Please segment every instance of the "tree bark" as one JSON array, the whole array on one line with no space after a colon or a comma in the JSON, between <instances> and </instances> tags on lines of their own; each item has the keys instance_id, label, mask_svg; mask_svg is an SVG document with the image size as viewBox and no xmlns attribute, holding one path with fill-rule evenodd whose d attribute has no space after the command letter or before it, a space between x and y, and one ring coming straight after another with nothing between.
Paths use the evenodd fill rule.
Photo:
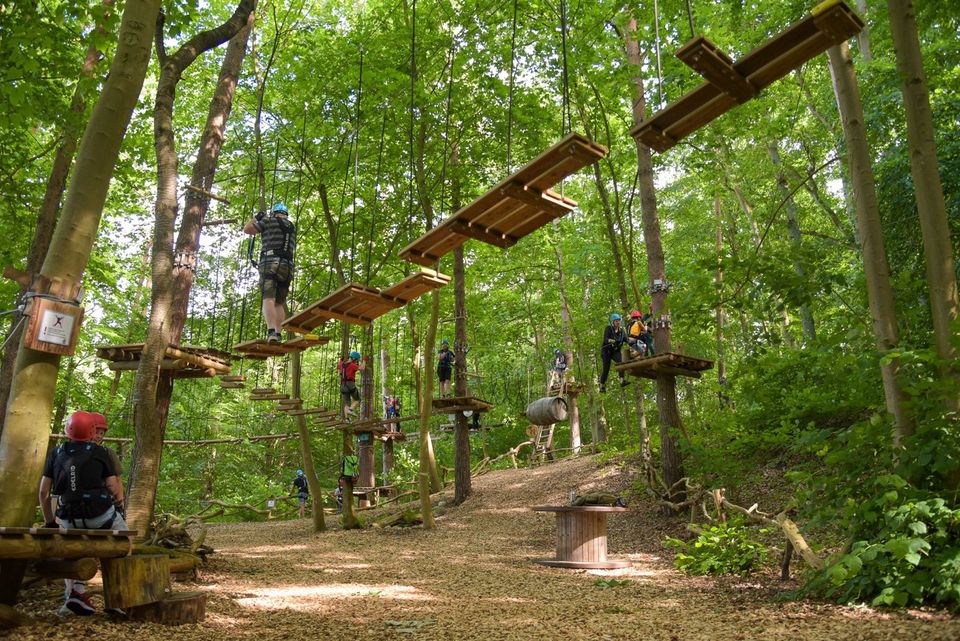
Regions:
<instances>
[{"instance_id":1,"label":"tree bark","mask_svg":"<svg viewBox=\"0 0 960 641\"><path fill-rule=\"evenodd\" d=\"M390 361L388 349L381 347L380 353L381 367L382 395L384 399L384 416L386 413L386 399L392 395L389 385L389 373ZM384 479L386 484L393 468L394 462L394 453L395 447L393 438L388 438L383 442L382 455L382 472ZM394 424L395 429L400 430L400 424Z\"/></svg>"},{"instance_id":2,"label":"tree bark","mask_svg":"<svg viewBox=\"0 0 960 641\"><path fill-rule=\"evenodd\" d=\"M799 282L804 283L806 277L805 268L801 260L801 234L797 217L796 205L791 195L780 157L776 142L772 141L768 146L768 152L777 174L777 182L781 198L785 200L788 234L792 248L793 264L794 271L797 275ZM808 305L802 304L799 308L804 338L808 344L815 342L816 338L816 333L813 315Z\"/></svg>"},{"instance_id":3,"label":"tree bark","mask_svg":"<svg viewBox=\"0 0 960 641\"><path fill-rule=\"evenodd\" d=\"M455 396L465 398L468 394L467 369L467 312L465 296L465 271L463 245L454 248L454 265L455 329L454 352L455 358L454 379ZM456 413L454 429L455 451L455 480L454 505L460 505L471 495L471 451L467 418L462 411ZM451 184L451 211L457 211L461 208L459 176L457 172L459 165L458 148L455 141L451 147L450 160Z\"/></svg>"},{"instance_id":4,"label":"tree bark","mask_svg":"<svg viewBox=\"0 0 960 641\"><path fill-rule=\"evenodd\" d=\"M907 132L914 189L924 247L925 261L934 336L937 355L942 360L942 376L952 378L955 386L960 382L960 366L952 329L957 318L959 306L955 263L952 250L950 230L939 172L935 134L916 22L916 14L912 0L887 0L891 29L907 120ZM960 400L954 396L949 399L949 407L955 411L960 407Z\"/></svg>"},{"instance_id":5,"label":"tree bark","mask_svg":"<svg viewBox=\"0 0 960 641\"><path fill-rule=\"evenodd\" d=\"M159 11L160 0L143 0L126 3L122 17L117 49L108 77L82 137L64 206L40 273L49 279L58 278L70 282L79 282L87 265L96 236L109 185L123 138L142 86L150 56L151 28ZM0 523L10 526L28 525L33 519L36 502L36 492L43 466L60 357L55 355L28 349L21 342L0 445L0 491L4 497L0 510Z\"/></svg>"},{"instance_id":6,"label":"tree bark","mask_svg":"<svg viewBox=\"0 0 960 641\"><path fill-rule=\"evenodd\" d=\"M185 70L202 54L231 39L244 29L242 35L228 48L213 97L193 174L193 185L206 192L210 192L246 46L255 0L241 0L232 17L218 27L195 35L171 56L164 58L162 43L162 19L158 25L157 34L161 68L154 109L154 133L158 170L158 181L153 244L151 311L146 338L135 382L135 442L128 491L128 525L146 533L153 516L164 432L174 384L173 373L159 370L168 344L179 344L186 320L190 289L193 281L203 220L209 205L209 199L189 190L175 257L172 249L176 215L178 210L177 191L178 163L173 126L173 114L177 86Z\"/></svg>"},{"instance_id":7,"label":"tree bark","mask_svg":"<svg viewBox=\"0 0 960 641\"><path fill-rule=\"evenodd\" d=\"M654 341L658 353L671 352L671 337L669 316L665 316L667 305L668 284L665 274L665 262L661 241L651 153L647 146L637 142L639 185L645 244L647 249L648 275L651 287L651 307ZM658 405L660 418L662 480L668 488L672 488L684 475L682 458L676 436L683 430L677 400L675 377L660 375L656 380ZM628 62L634 70L635 99L633 107L634 124L642 122L645 116L645 104L639 47L635 34L637 26L636 19L631 15L625 33L625 40ZM669 499L674 502L681 502L685 499L683 491L678 491Z\"/></svg>"},{"instance_id":8,"label":"tree bark","mask_svg":"<svg viewBox=\"0 0 960 641\"><path fill-rule=\"evenodd\" d=\"M899 338L889 268L883 242L874 177L872 169L858 84L847 43L829 48L828 54L835 95L841 115L855 202L873 331L878 350L882 357L898 346ZM898 445L915 430L904 406L906 395L898 381L899 359L892 359L889 363L880 365L887 407L895 422L894 440Z\"/></svg>"},{"instance_id":9,"label":"tree bark","mask_svg":"<svg viewBox=\"0 0 960 641\"><path fill-rule=\"evenodd\" d=\"M569 369L573 364L573 345L572 320L569 303L566 293L563 256L558 243L554 247L557 263L557 281L561 299L561 329L563 337L565 357ZM570 435L571 441L570 446L574 455L579 454L582 444L580 417L578 402L578 393L568 394L569 404ZM575 383L575 378L571 376L570 381ZM561 385L565 382L561 379ZM555 225L559 224L554 220Z\"/></svg>"},{"instance_id":10,"label":"tree bark","mask_svg":"<svg viewBox=\"0 0 960 641\"><path fill-rule=\"evenodd\" d=\"M310 493L312 506L313 532L326 532L323 508L323 491L317 476L311 447L309 430L304 415L297 415L296 419L299 436L299 442L302 465ZM300 352L292 352L290 364L292 370L291 381L291 388L292 398L301 398L302 361Z\"/></svg>"}]
</instances>

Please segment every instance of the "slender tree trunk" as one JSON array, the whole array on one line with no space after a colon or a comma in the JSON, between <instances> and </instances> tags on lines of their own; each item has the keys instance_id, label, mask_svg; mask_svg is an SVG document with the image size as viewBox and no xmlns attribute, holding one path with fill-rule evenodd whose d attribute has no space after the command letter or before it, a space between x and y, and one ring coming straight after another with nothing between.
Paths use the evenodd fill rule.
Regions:
<instances>
[{"instance_id":1,"label":"slender tree trunk","mask_svg":"<svg viewBox=\"0 0 960 641\"><path fill-rule=\"evenodd\" d=\"M465 294L465 270L462 244L454 249L455 338L454 345L455 364L454 371L455 397L468 397L467 364L467 324L468 318ZM471 494L471 450L467 417L461 412L457 412L455 416L454 434L455 446L455 481L454 504L458 505L464 502ZM451 180L451 211L458 211L461 207L460 193L458 149L455 141L451 148L450 160Z\"/></svg>"},{"instance_id":2,"label":"slender tree trunk","mask_svg":"<svg viewBox=\"0 0 960 641\"><path fill-rule=\"evenodd\" d=\"M565 358L571 368L573 364L573 336L571 312L566 292L563 257L559 245L555 243L554 248L557 261L557 279L561 300L561 330L563 335ZM574 454L579 454L582 444L580 418L580 413L578 403L578 393L568 394L569 409L571 448ZM575 378L570 376L571 382L576 382ZM561 379L561 385L565 382ZM558 221L554 221L555 226Z\"/></svg>"},{"instance_id":3,"label":"slender tree trunk","mask_svg":"<svg viewBox=\"0 0 960 641\"><path fill-rule=\"evenodd\" d=\"M427 374L422 377L422 390L419 409L420 413L419 426L419 445L420 451L418 485L423 525L425 529L435 529L435 524L430 496L432 491L439 491L439 480L434 459L429 428L429 421L431 416L434 378L431 374L433 370L440 297L438 289L431 292L431 304L430 319L424 341L425 358L424 365Z\"/></svg>"},{"instance_id":4,"label":"slender tree trunk","mask_svg":"<svg viewBox=\"0 0 960 641\"><path fill-rule=\"evenodd\" d=\"M651 307L654 341L658 353L671 352L671 337L669 317L667 311L668 282L665 275L665 262L661 240L652 162L650 148L637 142L639 180L644 236L647 251L648 275L651 285ZM658 405L660 417L661 455L663 481L669 489L684 476L682 457L677 440L678 434L682 432L682 424L678 406L675 380L674 376L659 375L656 380ZM641 59L636 34L636 19L631 15L625 33L625 40L628 62L634 70L635 98L633 109L634 124L639 124L645 118L645 103L641 73ZM684 492L675 492L672 499L683 500Z\"/></svg>"},{"instance_id":5,"label":"slender tree trunk","mask_svg":"<svg viewBox=\"0 0 960 641\"><path fill-rule=\"evenodd\" d=\"M310 443L310 433L304 416L298 415L296 419L299 436L300 455L305 476L307 481L312 503L313 532L325 532L326 528L323 509L323 491L317 475ZM300 352L293 352L290 356L290 366L292 371L291 382L291 392L293 398L301 398L302 361Z\"/></svg>"},{"instance_id":6,"label":"slender tree trunk","mask_svg":"<svg viewBox=\"0 0 960 641\"><path fill-rule=\"evenodd\" d=\"M342 492L343 501L342 524L344 529L357 529L362 526L357 518L353 503L353 492L354 486L352 477L344 475L344 486ZM346 323L341 323L340 350L341 359L346 363L350 350L350 329ZM342 448L344 457L355 455L354 438L351 430L343 429L342 434ZM342 402L338 392L338 403ZM341 417L343 411L340 407Z\"/></svg>"},{"instance_id":7,"label":"slender tree trunk","mask_svg":"<svg viewBox=\"0 0 960 641\"><path fill-rule=\"evenodd\" d=\"M943 362L943 376L952 378L955 385L960 382L960 370L954 332L959 307L956 270L943 192L939 172L935 133L916 22L916 14L912 0L887 0L891 29L907 120L907 132L914 189L923 241L932 321L937 355ZM949 399L951 409L958 410L960 399L954 396Z\"/></svg>"},{"instance_id":8,"label":"slender tree trunk","mask_svg":"<svg viewBox=\"0 0 960 641\"><path fill-rule=\"evenodd\" d=\"M82 137L64 206L40 273L48 279L62 279L69 284L79 282L87 265L96 236L109 185L122 141L142 86L150 56L151 31L161 4L158 0L143 0L124 4L117 49L108 77ZM48 438L60 356L25 348L21 342L0 443L0 491L4 498L0 505L0 523L10 526L28 526L34 517L37 487L41 476Z\"/></svg>"},{"instance_id":9,"label":"slender tree trunk","mask_svg":"<svg viewBox=\"0 0 960 641\"><path fill-rule=\"evenodd\" d=\"M87 106L82 93L83 78L91 78L102 54L96 47L91 45L87 50L82 68L82 76L78 81L71 100L71 113L65 120L65 124L46 185L44 198L37 217L35 230L26 261L25 270L31 273L39 272L49 247L59 213L68 175L75 153L80 128L72 123L84 114ZM25 317L18 312L10 316L11 328L4 340L7 346L0 361L0 408L5 408L8 402L17 354L13 346L19 345L25 324L19 322ZM100 25L93 31L100 35L106 35L106 30ZM21 285L18 298L22 298L28 288ZM103 6L113 6L113 0L102 0ZM4 416L0 413L0 434L2 434Z\"/></svg>"},{"instance_id":10,"label":"slender tree trunk","mask_svg":"<svg viewBox=\"0 0 960 641\"><path fill-rule=\"evenodd\" d=\"M872 61L871 40L869 22L867 18L868 9L867 0L856 0L856 6L860 16L863 20L865 25L856 36L860 53L864 61L868 62ZM893 9L891 9L891 19L893 16ZM891 0L888 0L889 7Z\"/></svg>"},{"instance_id":11,"label":"slender tree trunk","mask_svg":"<svg viewBox=\"0 0 960 641\"><path fill-rule=\"evenodd\" d=\"M393 394L389 385L389 375L390 361L388 349L381 348L380 352L382 385L381 389L384 400L384 414L386 414L386 399ZM394 453L395 447L393 438L388 438L383 442L382 457L382 472L385 484L392 472L394 462ZM394 424L394 427L399 430L399 424Z\"/></svg>"},{"instance_id":12,"label":"slender tree trunk","mask_svg":"<svg viewBox=\"0 0 960 641\"><path fill-rule=\"evenodd\" d=\"M716 222L715 247L717 258L717 267L715 281L717 305L715 311L717 356L716 367L718 382L718 399L721 405L730 406L730 400L725 391L727 383L726 374L724 328L725 322L725 313L723 305L723 227L721 201L719 193L715 197L715 216Z\"/></svg>"},{"instance_id":13,"label":"slender tree trunk","mask_svg":"<svg viewBox=\"0 0 960 641\"><path fill-rule=\"evenodd\" d=\"M196 268L200 234L209 201L189 191L175 256L172 249L176 215L178 210L177 189L178 163L173 126L173 114L177 86L185 70L202 54L243 32L228 48L213 97L193 174L194 185L205 191L210 191L246 47L255 0L241 0L232 17L219 27L199 33L169 57L165 56L162 43L162 20L158 26L157 43L161 66L154 112L154 132L158 171L158 182L153 245L151 315L135 383L135 443L129 483L127 516L130 527L145 533L150 526L154 510L163 439L174 383L173 372L161 372L160 365L168 344L179 344L187 316L189 294Z\"/></svg>"},{"instance_id":14,"label":"slender tree trunk","mask_svg":"<svg viewBox=\"0 0 960 641\"><path fill-rule=\"evenodd\" d=\"M366 325L364 332L364 359L366 366L363 375L361 386L362 409L361 420L368 420L372 419L374 380L373 361L370 357L373 340L373 323ZM376 486L375 473L375 454L373 432L365 432L358 435L359 481L361 487L370 488ZM370 506L369 496L361 500L361 508Z\"/></svg>"},{"instance_id":15,"label":"slender tree trunk","mask_svg":"<svg viewBox=\"0 0 960 641\"><path fill-rule=\"evenodd\" d=\"M800 282L805 282L806 271L801 259L801 233L797 217L796 205L791 195L780 157L776 141L768 144L768 152L777 174L777 181L782 200L785 199L785 205L788 233L792 249L794 271ZM808 305L802 304L799 309L805 341L809 344L816 341L816 333L813 316Z\"/></svg>"},{"instance_id":16,"label":"slender tree trunk","mask_svg":"<svg viewBox=\"0 0 960 641\"><path fill-rule=\"evenodd\" d=\"M854 193L868 295L876 344L882 357L898 346L899 338L889 269L883 242L874 178L872 169L858 84L847 44L843 43L828 49L828 53L834 89L842 120ZM898 382L899 360L894 358L889 363L880 365L888 411L893 415L896 424L894 438L898 445L915 430L904 406L906 395Z\"/></svg>"}]
</instances>

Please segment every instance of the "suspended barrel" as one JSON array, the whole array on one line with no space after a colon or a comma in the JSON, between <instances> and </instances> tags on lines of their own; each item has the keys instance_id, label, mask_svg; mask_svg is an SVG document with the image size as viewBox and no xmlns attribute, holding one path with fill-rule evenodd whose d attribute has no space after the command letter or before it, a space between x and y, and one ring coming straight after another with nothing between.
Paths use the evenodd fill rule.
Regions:
<instances>
[{"instance_id":1,"label":"suspended barrel","mask_svg":"<svg viewBox=\"0 0 960 641\"><path fill-rule=\"evenodd\" d=\"M567 419L567 402L561 397L546 397L535 401L528 405L525 412L527 418L533 425L549 425Z\"/></svg>"}]
</instances>

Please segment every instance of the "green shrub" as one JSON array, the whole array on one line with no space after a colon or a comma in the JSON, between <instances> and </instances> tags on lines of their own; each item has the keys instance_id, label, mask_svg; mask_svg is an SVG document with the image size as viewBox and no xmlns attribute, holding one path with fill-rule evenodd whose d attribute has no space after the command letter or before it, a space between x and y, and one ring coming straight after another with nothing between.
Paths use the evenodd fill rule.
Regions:
<instances>
[{"instance_id":1,"label":"green shrub","mask_svg":"<svg viewBox=\"0 0 960 641\"><path fill-rule=\"evenodd\" d=\"M944 605L955 608L960 604L960 509L953 508L941 497L914 489L901 477L891 474L873 480L874 498L862 503L849 502L850 518L856 527L849 550L808 583L806 591L843 602L869 602L873 605L904 607L927 604Z\"/></svg>"},{"instance_id":2,"label":"green shrub","mask_svg":"<svg viewBox=\"0 0 960 641\"><path fill-rule=\"evenodd\" d=\"M749 529L740 522L727 522L705 527L696 539L688 542L668 537L664 542L665 546L677 551L674 563L675 567L688 574L701 575L718 575L729 574L744 575L763 564L766 559L768 550L764 545L751 539Z\"/></svg>"}]
</instances>

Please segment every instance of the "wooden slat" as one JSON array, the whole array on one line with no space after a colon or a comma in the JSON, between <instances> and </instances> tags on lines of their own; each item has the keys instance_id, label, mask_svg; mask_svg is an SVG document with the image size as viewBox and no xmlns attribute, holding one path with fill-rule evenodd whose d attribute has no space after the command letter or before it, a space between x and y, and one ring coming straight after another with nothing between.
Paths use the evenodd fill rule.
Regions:
<instances>
[{"instance_id":1,"label":"wooden slat","mask_svg":"<svg viewBox=\"0 0 960 641\"><path fill-rule=\"evenodd\" d=\"M516 241L576 207L576 202L561 197L548 191L559 181L605 156L607 149L577 134L573 133L564 138L506 179L400 251L400 258L430 267L444 255L463 244L469 237L503 247L511 246Z\"/></svg>"},{"instance_id":2,"label":"wooden slat","mask_svg":"<svg viewBox=\"0 0 960 641\"><path fill-rule=\"evenodd\" d=\"M781 34L772 38L732 65L734 71L754 92L758 92L822 52L854 35L863 28L863 21L842 2L823 2L808 16L790 26ZM708 80L633 129L630 133L638 141L659 152L666 151L687 135L704 126L741 102L735 90L731 93L731 84L710 76L718 70L706 70ZM714 45L715 53L722 54Z\"/></svg>"},{"instance_id":3,"label":"wooden slat","mask_svg":"<svg viewBox=\"0 0 960 641\"><path fill-rule=\"evenodd\" d=\"M700 372L713 367L713 361L693 357L675 353L669 352L663 354L659 354L652 357L629 360L614 366L614 370L640 377L655 379L660 375L677 376L685 376L695 378L701 378Z\"/></svg>"},{"instance_id":4,"label":"wooden slat","mask_svg":"<svg viewBox=\"0 0 960 641\"><path fill-rule=\"evenodd\" d=\"M322 299L312 304L307 308L284 321L283 326L286 330L301 333L305 330L310 331L321 326L329 320L339 320L352 324L365 325L382 315L403 305L401 301L385 296L379 290L356 283L351 283L341 287Z\"/></svg>"},{"instance_id":5,"label":"wooden slat","mask_svg":"<svg viewBox=\"0 0 960 641\"><path fill-rule=\"evenodd\" d=\"M753 97L756 93L756 88L734 68L732 60L713 43L703 36L699 36L689 42L676 52L676 57L696 71L719 90L728 95L738 103L742 103Z\"/></svg>"}]
</instances>

